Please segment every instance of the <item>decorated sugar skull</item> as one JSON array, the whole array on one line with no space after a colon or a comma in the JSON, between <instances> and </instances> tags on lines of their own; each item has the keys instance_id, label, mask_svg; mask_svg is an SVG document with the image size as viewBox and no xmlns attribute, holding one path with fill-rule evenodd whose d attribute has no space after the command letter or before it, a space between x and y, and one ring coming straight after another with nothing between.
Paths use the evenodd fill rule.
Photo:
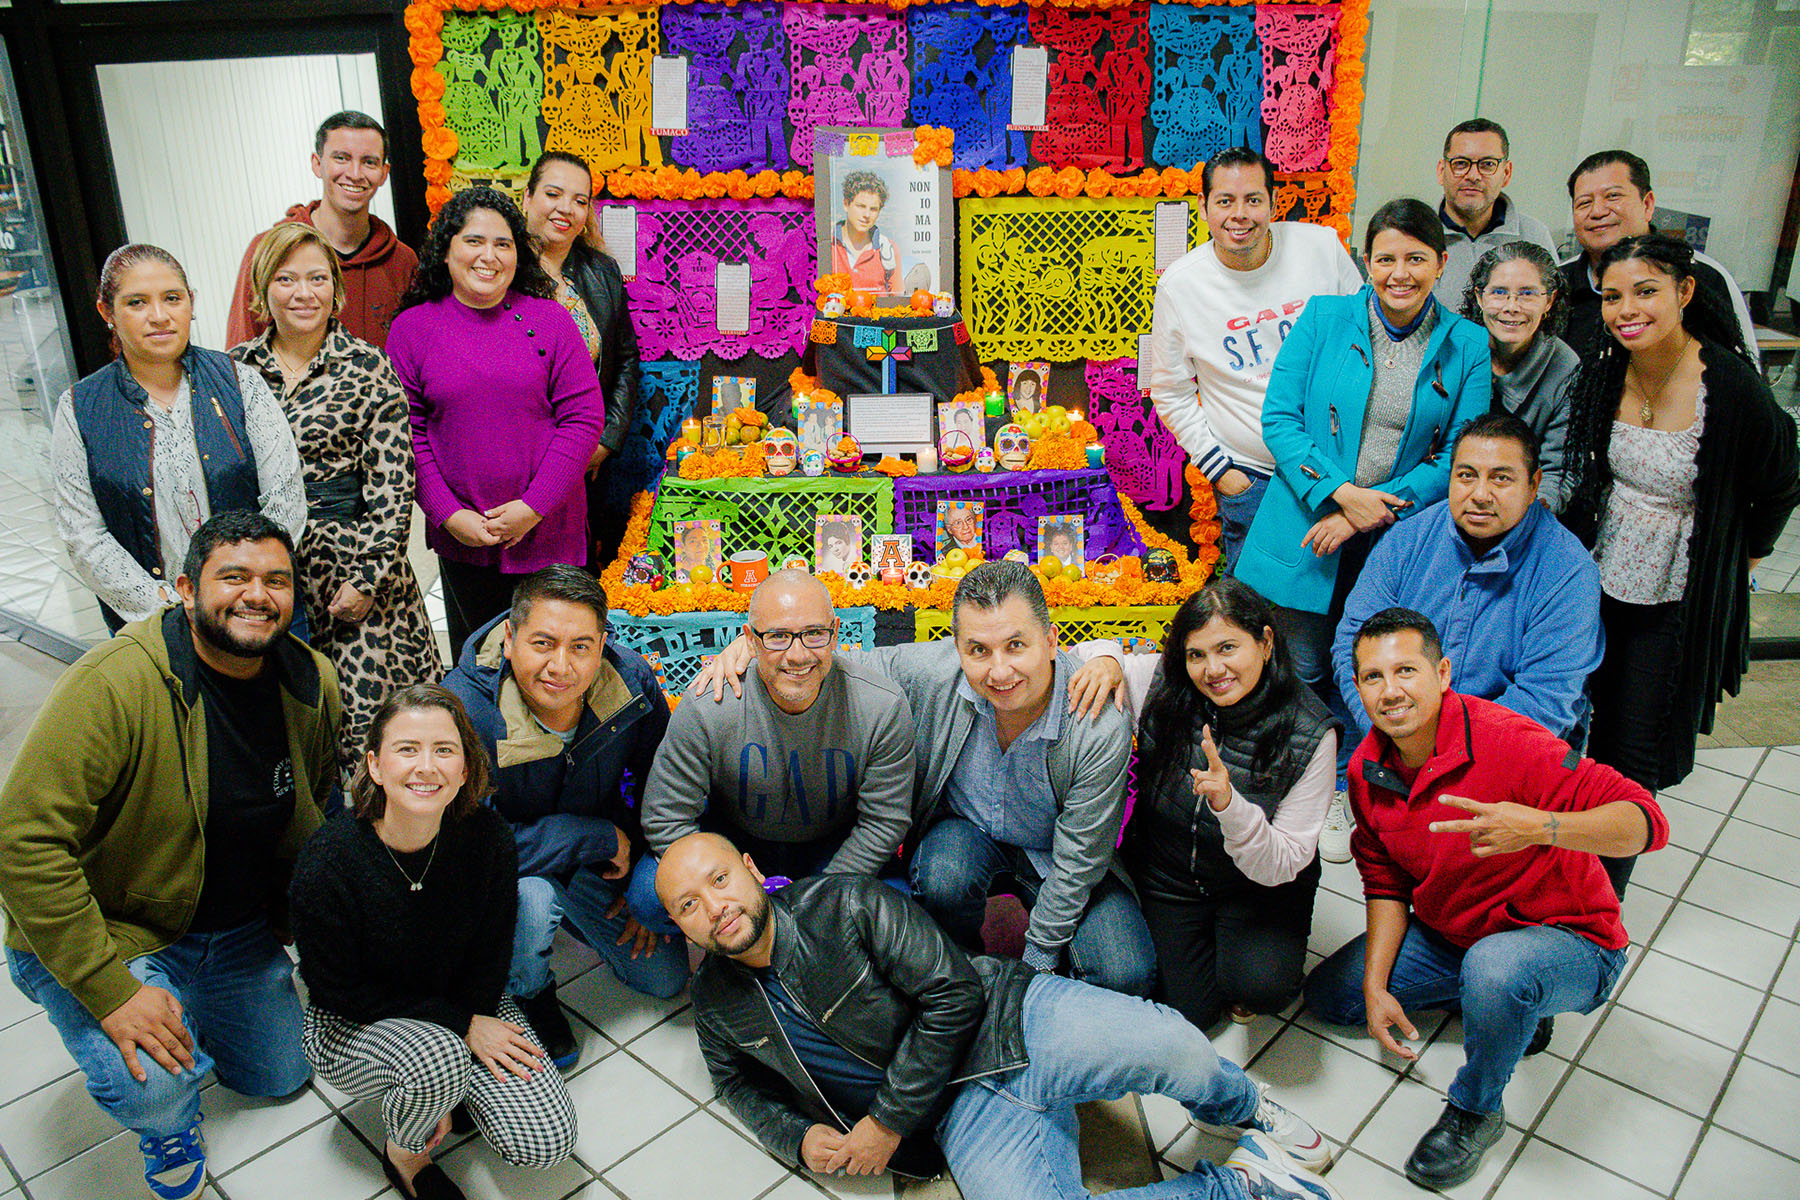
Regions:
<instances>
[{"instance_id":1,"label":"decorated sugar skull","mask_svg":"<svg viewBox=\"0 0 1800 1200\"><path fill-rule=\"evenodd\" d=\"M984 446L977 450L975 462L975 469L981 473L990 473L994 471L996 463L995 454L990 448Z\"/></svg>"},{"instance_id":2,"label":"decorated sugar skull","mask_svg":"<svg viewBox=\"0 0 1800 1200\"><path fill-rule=\"evenodd\" d=\"M794 432L784 427L779 427L770 430L763 438L766 468L771 476L785 476L794 470L798 456L797 438Z\"/></svg>"},{"instance_id":3,"label":"decorated sugar skull","mask_svg":"<svg viewBox=\"0 0 1800 1200\"><path fill-rule=\"evenodd\" d=\"M919 560L915 560L907 565L905 572L905 583L909 588L918 589L930 588L933 580L930 564Z\"/></svg>"},{"instance_id":4,"label":"decorated sugar skull","mask_svg":"<svg viewBox=\"0 0 1800 1200\"><path fill-rule=\"evenodd\" d=\"M1157 583L1179 583L1178 565L1174 555L1166 549L1151 549L1144 559L1144 572L1146 581Z\"/></svg>"},{"instance_id":5,"label":"decorated sugar skull","mask_svg":"<svg viewBox=\"0 0 1800 1200\"><path fill-rule=\"evenodd\" d=\"M940 292L935 294L932 307L933 315L940 317L949 317L954 311L955 306L953 295L948 292Z\"/></svg>"},{"instance_id":6,"label":"decorated sugar skull","mask_svg":"<svg viewBox=\"0 0 1800 1200\"><path fill-rule=\"evenodd\" d=\"M844 294L835 292L827 295L824 299L821 309L824 316L833 318L843 316L847 310Z\"/></svg>"},{"instance_id":7,"label":"decorated sugar skull","mask_svg":"<svg viewBox=\"0 0 1800 1200\"><path fill-rule=\"evenodd\" d=\"M1003 556L1003 560L1029 564L1029 557L1026 551L1020 548L1016 548L1009 551Z\"/></svg>"},{"instance_id":8,"label":"decorated sugar skull","mask_svg":"<svg viewBox=\"0 0 1800 1200\"><path fill-rule=\"evenodd\" d=\"M868 585L873 577L872 567L866 562L860 561L849 566L844 572L846 581L852 587L862 587Z\"/></svg>"},{"instance_id":9,"label":"decorated sugar skull","mask_svg":"<svg viewBox=\"0 0 1800 1200\"><path fill-rule=\"evenodd\" d=\"M819 450L809 450L803 454L800 461L803 474L810 477L822 476L825 471L825 457Z\"/></svg>"},{"instance_id":10,"label":"decorated sugar skull","mask_svg":"<svg viewBox=\"0 0 1800 1200\"><path fill-rule=\"evenodd\" d=\"M653 589L661 587L665 580L665 568L662 556L654 553L645 553L632 556L627 566L625 577L625 584L647 586Z\"/></svg>"},{"instance_id":11,"label":"decorated sugar skull","mask_svg":"<svg viewBox=\"0 0 1800 1200\"><path fill-rule=\"evenodd\" d=\"M1030 439L1022 425L1010 423L1000 427L995 435L993 451L997 465L1002 469L1016 471L1025 469L1030 450Z\"/></svg>"}]
</instances>

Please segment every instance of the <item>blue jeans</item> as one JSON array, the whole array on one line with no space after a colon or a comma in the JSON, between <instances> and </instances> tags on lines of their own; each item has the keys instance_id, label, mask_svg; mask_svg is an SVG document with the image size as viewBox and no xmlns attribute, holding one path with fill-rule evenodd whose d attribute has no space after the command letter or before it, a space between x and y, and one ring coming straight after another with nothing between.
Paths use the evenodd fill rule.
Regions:
<instances>
[{"instance_id":1,"label":"blue jeans","mask_svg":"<svg viewBox=\"0 0 1800 1200\"><path fill-rule=\"evenodd\" d=\"M1243 1125L1255 1112L1259 1098L1255 1087L1238 1066L1219 1058L1206 1036L1170 1007L1053 976L1040 976L1030 983L1023 1004L1023 1031L1030 1065L1016 1071L964 1084L937 1128L938 1139L962 1193L985 1200L1055 1200L1090 1196L1081 1176L1076 1104L1134 1093L1166 1095L1181 1102L1200 1121L1223 1126ZM1246 1193L1240 1176L1203 1158L1188 1175L1110 1194L1120 1200L1241 1198Z\"/></svg>"},{"instance_id":2,"label":"blue jeans","mask_svg":"<svg viewBox=\"0 0 1800 1200\"><path fill-rule=\"evenodd\" d=\"M631 957L632 944L617 944L632 911L629 903L615 916L607 912L630 889L649 889L652 896L656 860L645 854L625 880L604 879L593 867L578 868L566 882L546 876L524 876L518 880L518 907L508 991L518 997L536 997L551 981L550 956L555 931L565 923L578 938L596 951L621 981L638 992L667 999L679 993L689 977L685 940L648 924L659 936L655 948L638 958Z\"/></svg>"},{"instance_id":3,"label":"blue jeans","mask_svg":"<svg viewBox=\"0 0 1800 1200\"><path fill-rule=\"evenodd\" d=\"M981 932L988 898L998 878L1009 875L1018 888L1018 897L1028 910L1035 903L1043 882L1022 849L995 841L973 823L959 816L939 820L920 840L911 864L910 879L914 897L957 943L977 954L982 950ZM1155 949L1147 926L1133 896L1115 875L1109 874L1095 887L1067 951L1072 976L1128 996L1148 996L1156 981Z\"/></svg>"},{"instance_id":4,"label":"blue jeans","mask_svg":"<svg viewBox=\"0 0 1800 1200\"><path fill-rule=\"evenodd\" d=\"M1223 565L1227 572L1235 565L1248 534L1250 526L1266 492L1271 477L1240 465L1237 470L1242 471L1251 481L1250 487L1235 496L1226 496L1215 487L1214 494L1221 525L1220 543Z\"/></svg>"},{"instance_id":5,"label":"blue jeans","mask_svg":"<svg viewBox=\"0 0 1800 1200\"><path fill-rule=\"evenodd\" d=\"M1390 975L1388 990L1404 1009L1461 1007L1466 1061L1448 1090L1450 1100L1465 1111L1484 1114L1501 1111L1502 1094L1541 1018L1564 1012L1591 1012L1607 999L1625 963L1624 951L1605 949L1579 935L1550 926L1535 926L1488 935L1465 952L1414 920L1409 925ZM1343 1025L1366 1024L1367 1016L1362 987L1366 934L1352 940L1318 966L1304 986L1308 1007L1326 1020Z\"/></svg>"},{"instance_id":6,"label":"blue jeans","mask_svg":"<svg viewBox=\"0 0 1800 1200\"><path fill-rule=\"evenodd\" d=\"M29 952L6 949L9 972L22 994L43 1007L84 1076L90 1093L105 1112L141 1136L165 1137L187 1130L199 1117L199 1093L204 1076L215 1069L220 1084L247 1096L284 1097L305 1086L312 1073L301 1047L301 1006L293 982L293 965L262 919L230 930L187 935L160 951L131 960L126 966L141 983L169 990L182 1005L183 1019L194 1042L194 1070L171 1074L140 1047L137 1056L148 1077L142 1084L131 1076L117 1047L86 1008Z\"/></svg>"},{"instance_id":7,"label":"blue jeans","mask_svg":"<svg viewBox=\"0 0 1800 1200\"><path fill-rule=\"evenodd\" d=\"M1338 740L1337 787L1344 788L1348 759L1360 740L1356 732L1367 724L1366 716L1362 721L1354 720L1348 705L1361 705L1360 696L1342 696L1333 665L1332 648L1340 613L1317 613L1275 605L1276 626L1287 646L1295 672L1313 691L1315 695L1342 724L1344 732Z\"/></svg>"}]
</instances>

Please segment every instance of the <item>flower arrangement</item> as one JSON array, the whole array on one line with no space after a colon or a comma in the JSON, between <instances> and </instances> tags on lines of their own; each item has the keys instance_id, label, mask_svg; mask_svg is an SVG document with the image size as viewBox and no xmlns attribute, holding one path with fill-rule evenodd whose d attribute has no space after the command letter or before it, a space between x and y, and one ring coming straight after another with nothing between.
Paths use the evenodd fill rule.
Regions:
<instances>
[{"instance_id":1,"label":"flower arrangement","mask_svg":"<svg viewBox=\"0 0 1800 1200\"><path fill-rule=\"evenodd\" d=\"M734 446L728 445L716 451L698 451L688 455L680 461L678 472L681 478L691 480L729 478L761 478L765 473L765 448L761 440L754 443Z\"/></svg>"},{"instance_id":2,"label":"flower arrangement","mask_svg":"<svg viewBox=\"0 0 1800 1200\"><path fill-rule=\"evenodd\" d=\"M1097 429L1083 419L1071 423L1067 432L1044 434L1033 443L1026 465L1027 470L1040 469L1077 470L1089 467L1085 448L1091 443L1097 441L1099 436Z\"/></svg>"},{"instance_id":3,"label":"flower arrangement","mask_svg":"<svg viewBox=\"0 0 1800 1200\"><path fill-rule=\"evenodd\" d=\"M875 465L873 469L878 472L893 477L908 477L916 475L918 471L916 464L904 461L890 454L882 457Z\"/></svg>"},{"instance_id":4,"label":"flower arrangement","mask_svg":"<svg viewBox=\"0 0 1800 1200\"><path fill-rule=\"evenodd\" d=\"M933 161L943 167L949 167L953 161L954 129L945 127L919 126L914 131L915 144L912 156L915 164L922 166Z\"/></svg>"}]
</instances>

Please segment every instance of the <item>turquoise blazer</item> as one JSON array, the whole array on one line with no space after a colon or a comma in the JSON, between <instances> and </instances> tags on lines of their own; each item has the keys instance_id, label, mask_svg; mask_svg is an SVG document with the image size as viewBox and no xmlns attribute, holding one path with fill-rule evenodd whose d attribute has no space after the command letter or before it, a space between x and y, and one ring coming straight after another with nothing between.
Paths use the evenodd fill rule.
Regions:
<instances>
[{"instance_id":1,"label":"turquoise blazer","mask_svg":"<svg viewBox=\"0 0 1800 1200\"><path fill-rule=\"evenodd\" d=\"M1328 613L1337 580L1341 553L1319 557L1301 543L1311 525L1338 507L1330 494L1354 478L1366 407L1373 384L1373 354L1367 307L1373 290L1368 285L1350 296L1313 296L1281 346L1272 369L1263 411L1263 434L1276 466L1233 573L1279 606L1317 613ZM1419 513L1447 495L1451 445L1464 423L1489 410L1492 383L1487 331L1442 307L1428 342L1392 477L1372 486L1412 502L1400 518Z\"/></svg>"}]
</instances>

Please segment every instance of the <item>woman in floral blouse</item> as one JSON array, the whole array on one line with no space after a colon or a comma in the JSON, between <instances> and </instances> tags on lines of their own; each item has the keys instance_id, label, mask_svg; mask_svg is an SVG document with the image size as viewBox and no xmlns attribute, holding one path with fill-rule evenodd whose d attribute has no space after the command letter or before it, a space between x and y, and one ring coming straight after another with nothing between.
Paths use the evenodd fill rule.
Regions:
<instances>
[{"instance_id":1,"label":"woman in floral blouse","mask_svg":"<svg viewBox=\"0 0 1800 1200\"><path fill-rule=\"evenodd\" d=\"M338 673L345 715L340 758L353 769L371 717L390 691L442 676L439 650L406 554L415 480L407 401L387 360L377 348L350 335L334 317L345 295L336 254L318 231L300 223L282 223L263 238L251 264L252 308L273 324L257 338L233 348L231 356L260 373L280 399L300 449L308 508L308 526L298 553L314 646L331 659Z\"/></svg>"}]
</instances>

